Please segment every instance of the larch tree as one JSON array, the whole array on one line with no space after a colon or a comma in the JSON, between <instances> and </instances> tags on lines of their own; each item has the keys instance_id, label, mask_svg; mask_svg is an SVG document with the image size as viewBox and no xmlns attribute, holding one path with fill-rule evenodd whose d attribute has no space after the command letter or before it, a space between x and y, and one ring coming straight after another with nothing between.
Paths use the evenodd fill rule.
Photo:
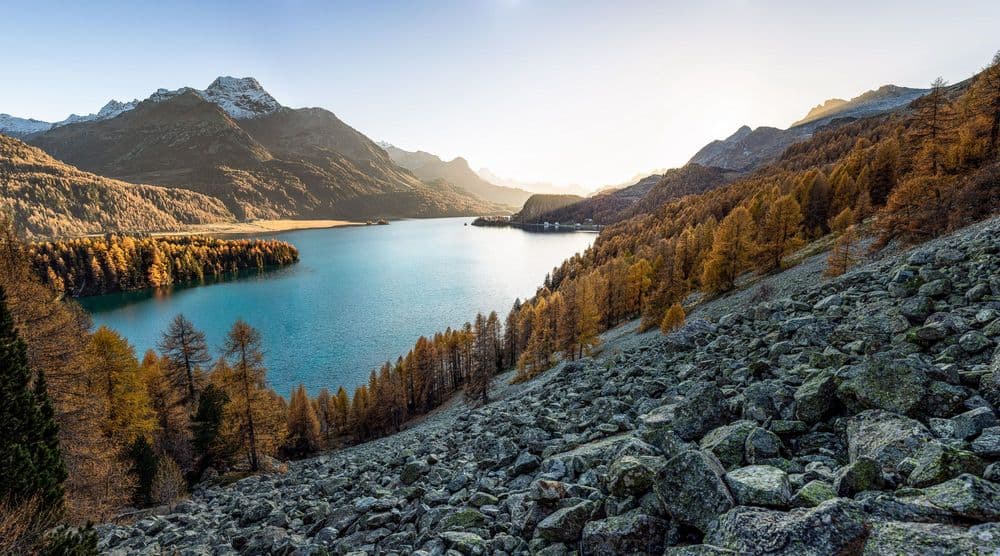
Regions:
<instances>
[{"instance_id":1,"label":"larch tree","mask_svg":"<svg viewBox=\"0 0 1000 556\"><path fill-rule=\"evenodd\" d=\"M827 260L827 269L824 273L828 276L838 276L844 273L857 263L861 258L859 242L860 240L860 234L856 225L850 225L842 232L836 241Z\"/></svg>"},{"instance_id":2,"label":"larch tree","mask_svg":"<svg viewBox=\"0 0 1000 556\"><path fill-rule=\"evenodd\" d=\"M791 195L783 195L774 200L766 210L759 231L760 242L759 246L761 261L761 271L767 272L780 268L784 255L802 244L799 233L802 222L802 215L799 205Z\"/></svg>"},{"instance_id":3,"label":"larch tree","mask_svg":"<svg viewBox=\"0 0 1000 556\"><path fill-rule=\"evenodd\" d=\"M918 101L918 114L912 135L921 143L917 161L926 173L939 174L943 172L944 160L944 151L943 144L950 130L949 126L953 118L946 93L947 82L939 77L931 83L931 91ZM877 204L878 198L873 190L872 199Z\"/></svg>"},{"instance_id":4,"label":"larch tree","mask_svg":"<svg viewBox=\"0 0 1000 556\"><path fill-rule=\"evenodd\" d=\"M752 239L752 223L749 212L744 207L736 207L725 217L716 230L714 241L702 274L702 286L711 293L722 293L732 289L738 276L745 270L754 247Z\"/></svg>"},{"instance_id":5,"label":"larch tree","mask_svg":"<svg viewBox=\"0 0 1000 556\"><path fill-rule=\"evenodd\" d=\"M181 394L172 384L170 374L166 371L163 360L152 350L148 350L140 366L140 373L147 390L150 406L156 417L157 425L154 446L161 453L170 454L174 460L181 462L188 468L193 461L193 453L190 440L190 428L188 414L183 407Z\"/></svg>"},{"instance_id":6,"label":"larch tree","mask_svg":"<svg viewBox=\"0 0 1000 556\"><path fill-rule=\"evenodd\" d=\"M224 390L210 383L204 389L198 399L196 412L192 418L191 428L195 453L198 458L197 467L199 472L211 467L217 467L230 456L230 448L223 443L221 433L225 417L226 407L230 399Z\"/></svg>"},{"instance_id":7,"label":"larch tree","mask_svg":"<svg viewBox=\"0 0 1000 556\"><path fill-rule=\"evenodd\" d=\"M832 233L842 233L850 226L854 224L855 220L855 213L850 207L846 207L830 220L829 225Z\"/></svg>"},{"instance_id":8,"label":"larch tree","mask_svg":"<svg viewBox=\"0 0 1000 556\"><path fill-rule=\"evenodd\" d=\"M321 446L321 439L320 422L317 417L304 386L300 384L292 394L288 412L287 438L285 445L285 453L292 457L303 457L319 450Z\"/></svg>"},{"instance_id":9,"label":"larch tree","mask_svg":"<svg viewBox=\"0 0 1000 556\"><path fill-rule=\"evenodd\" d=\"M987 151L987 158L994 160L1000 158L1000 52L996 52L990 63L981 73L977 81L973 99L974 106L980 111L985 114L989 122L989 131Z\"/></svg>"},{"instance_id":10,"label":"larch tree","mask_svg":"<svg viewBox=\"0 0 1000 556\"><path fill-rule=\"evenodd\" d=\"M249 466L252 471L258 471L260 467L260 455L258 449L257 413L256 408L264 394L266 370L263 364L264 360L262 340L260 333L240 318L234 324L227 336L223 350L224 356L230 359L230 372L222 378L237 420L237 429L244 440Z\"/></svg>"},{"instance_id":11,"label":"larch tree","mask_svg":"<svg viewBox=\"0 0 1000 556\"><path fill-rule=\"evenodd\" d=\"M174 317L157 346L165 360L167 369L171 374L173 383L186 391L185 402L191 405L195 400L201 383L200 370L201 366L211 361L204 333L196 328L193 323L180 313Z\"/></svg>"},{"instance_id":12,"label":"larch tree","mask_svg":"<svg viewBox=\"0 0 1000 556\"><path fill-rule=\"evenodd\" d=\"M138 361L132 348L123 337L106 326L101 326L91 337L87 352L90 368L92 392L101 398L106 410L104 429L107 436L123 446L131 444L138 437L150 438L156 426L156 417L151 407L147 390L142 378Z\"/></svg>"},{"instance_id":13,"label":"larch tree","mask_svg":"<svg viewBox=\"0 0 1000 556\"><path fill-rule=\"evenodd\" d=\"M626 314L635 314L641 311L643 299L652 284L652 278L653 270L648 260L642 258L629 266L626 275Z\"/></svg>"},{"instance_id":14,"label":"larch tree","mask_svg":"<svg viewBox=\"0 0 1000 556\"><path fill-rule=\"evenodd\" d=\"M581 280L578 285L577 294L576 344L579 350L578 356L582 357L585 354L589 354L594 348L600 344L600 312L596 300L596 296L593 278L589 277Z\"/></svg>"},{"instance_id":15,"label":"larch tree","mask_svg":"<svg viewBox=\"0 0 1000 556\"><path fill-rule=\"evenodd\" d=\"M685 319L685 313L682 306L678 303L674 303L666 312L660 324L660 330L665 334L673 331L683 326Z\"/></svg>"}]
</instances>

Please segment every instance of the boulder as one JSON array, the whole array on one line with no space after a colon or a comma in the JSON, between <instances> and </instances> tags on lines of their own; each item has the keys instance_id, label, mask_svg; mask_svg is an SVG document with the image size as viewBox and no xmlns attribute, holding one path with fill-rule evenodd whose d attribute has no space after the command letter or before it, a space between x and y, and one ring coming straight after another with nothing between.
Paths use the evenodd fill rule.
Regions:
<instances>
[{"instance_id":1,"label":"boulder","mask_svg":"<svg viewBox=\"0 0 1000 556\"><path fill-rule=\"evenodd\" d=\"M668 530L668 523L661 519L634 511L625 514L587 523L584 527L579 547L581 556L602 556L612 554L661 554L665 545L665 540Z\"/></svg>"},{"instance_id":2,"label":"boulder","mask_svg":"<svg viewBox=\"0 0 1000 556\"><path fill-rule=\"evenodd\" d=\"M817 375L804 382L796 391L794 395L796 417L807 423L815 423L821 420L830 410L835 400L837 385L835 378L831 373L824 372Z\"/></svg>"},{"instance_id":3,"label":"boulder","mask_svg":"<svg viewBox=\"0 0 1000 556\"><path fill-rule=\"evenodd\" d=\"M870 457L862 456L837 471L834 480L833 489L837 496L844 497L851 497L860 492L882 488L882 470L880 464Z\"/></svg>"},{"instance_id":4,"label":"boulder","mask_svg":"<svg viewBox=\"0 0 1000 556\"><path fill-rule=\"evenodd\" d=\"M913 470L909 474L907 482L914 487L925 487L937 484L965 473L981 476L985 468L985 464L975 453L947 446L937 441L932 441L923 446L917 453Z\"/></svg>"},{"instance_id":5,"label":"boulder","mask_svg":"<svg viewBox=\"0 0 1000 556\"><path fill-rule=\"evenodd\" d=\"M934 486L924 489L922 499L963 519L983 522L1000 520L1000 485L991 482L969 474L965 474L956 478Z\"/></svg>"},{"instance_id":6,"label":"boulder","mask_svg":"<svg viewBox=\"0 0 1000 556\"><path fill-rule=\"evenodd\" d=\"M651 490L656 481L657 474L666 461L662 458L649 456L623 456L613 462L608 472L608 489L614 496L629 496L640 495Z\"/></svg>"},{"instance_id":7,"label":"boulder","mask_svg":"<svg viewBox=\"0 0 1000 556\"><path fill-rule=\"evenodd\" d=\"M745 458L748 463L755 464L763 463L774 458L778 458L783 447L781 439L774 433L763 428L757 427L748 435L745 444Z\"/></svg>"},{"instance_id":8,"label":"boulder","mask_svg":"<svg viewBox=\"0 0 1000 556\"><path fill-rule=\"evenodd\" d=\"M983 430L979 437L974 440L971 444L972 451L978 455L983 457L994 458L1000 458L1000 427L992 427Z\"/></svg>"},{"instance_id":9,"label":"boulder","mask_svg":"<svg viewBox=\"0 0 1000 556\"><path fill-rule=\"evenodd\" d=\"M742 555L794 554L798 556L823 556L849 553L863 541L867 533L865 517L859 504L848 499L836 498L809 509L794 509L788 512L745 506L739 506L719 517L716 524L705 534L704 543L735 551Z\"/></svg>"},{"instance_id":10,"label":"boulder","mask_svg":"<svg viewBox=\"0 0 1000 556\"><path fill-rule=\"evenodd\" d=\"M994 523L974 526L968 528L951 525L928 523L913 523L894 521L874 523L863 550L863 556L879 556L889 554L917 554L931 556L938 556L968 554L979 554L983 555L1000 553L1000 524Z\"/></svg>"},{"instance_id":11,"label":"boulder","mask_svg":"<svg viewBox=\"0 0 1000 556\"><path fill-rule=\"evenodd\" d=\"M872 458L882 466L896 467L904 459L912 456L925 444L934 438L930 432L919 422L903 416L880 410L869 410L852 417L847 424L848 453L851 462L863 457Z\"/></svg>"},{"instance_id":12,"label":"boulder","mask_svg":"<svg viewBox=\"0 0 1000 556\"><path fill-rule=\"evenodd\" d=\"M793 496L790 503L793 507L815 507L825 501L837 497L833 487L830 483L820 480L814 479L802 486Z\"/></svg>"},{"instance_id":13,"label":"boulder","mask_svg":"<svg viewBox=\"0 0 1000 556\"><path fill-rule=\"evenodd\" d=\"M536 534L543 539L554 542L574 542L579 539L585 525L592 517L599 505L592 501L585 501L575 505L557 510L541 521L536 528Z\"/></svg>"},{"instance_id":14,"label":"boulder","mask_svg":"<svg viewBox=\"0 0 1000 556\"><path fill-rule=\"evenodd\" d=\"M660 473L655 487L655 491L661 503L676 521L705 531L717 516L733 507L734 501L723 479L725 470L712 453L693 450L688 450L667 461Z\"/></svg>"},{"instance_id":15,"label":"boulder","mask_svg":"<svg viewBox=\"0 0 1000 556\"><path fill-rule=\"evenodd\" d=\"M693 440L698 439L713 428L721 424L725 415L725 397L721 390L712 382L699 382L693 386L673 409L672 427L675 433L683 440Z\"/></svg>"},{"instance_id":16,"label":"boulder","mask_svg":"<svg viewBox=\"0 0 1000 556\"><path fill-rule=\"evenodd\" d=\"M898 359L878 358L854 368L851 372L848 379L838 387L837 395L852 414L871 409L880 409L911 416L920 413L921 403L927 394L930 381L924 365L913 359Z\"/></svg>"},{"instance_id":17,"label":"boulder","mask_svg":"<svg viewBox=\"0 0 1000 556\"><path fill-rule=\"evenodd\" d=\"M741 420L712 430L704 436L700 442L700 448L712 452L727 470L740 466L744 458L746 440L749 435L756 427L756 423L748 420Z\"/></svg>"},{"instance_id":18,"label":"boulder","mask_svg":"<svg viewBox=\"0 0 1000 556\"><path fill-rule=\"evenodd\" d=\"M725 481L738 505L764 506L782 508L787 507L791 496L787 473L773 466L763 465L753 465L731 471L725 475Z\"/></svg>"},{"instance_id":19,"label":"boulder","mask_svg":"<svg viewBox=\"0 0 1000 556\"><path fill-rule=\"evenodd\" d=\"M988 428L1000 426L996 416L990 407L978 407L971 410L952 417L954 437L965 440L977 436L984 430Z\"/></svg>"}]
</instances>

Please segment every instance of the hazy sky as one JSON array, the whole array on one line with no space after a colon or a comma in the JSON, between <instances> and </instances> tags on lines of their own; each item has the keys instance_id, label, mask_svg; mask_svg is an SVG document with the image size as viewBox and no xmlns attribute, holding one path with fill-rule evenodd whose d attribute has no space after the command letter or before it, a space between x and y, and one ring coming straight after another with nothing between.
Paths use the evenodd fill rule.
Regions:
<instances>
[{"instance_id":1,"label":"hazy sky","mask_svg":"<svg viewBox=\"0 0 1000 556\"><path fill-rule=\"evenodd\" d=\"M621 182L644 170L682 165L706 141L731 134L740 124L786 126L825 98L851 96L886 83L923 87L939 74L954 83L971 75L1000 47L1000 1L850 1L831 2L720 0L685 2L499 0L319 2L296 0L268 2L19 2L0 0L0 47L5 54L0 76L0 112L49 120L98 110L108 99L144 98L158 87L207 86L217 75L254 76L284 105L326 107L371 138L450 157L464 155L473 167L520 179L597 186Z\"/></svg>"}]
</instances>

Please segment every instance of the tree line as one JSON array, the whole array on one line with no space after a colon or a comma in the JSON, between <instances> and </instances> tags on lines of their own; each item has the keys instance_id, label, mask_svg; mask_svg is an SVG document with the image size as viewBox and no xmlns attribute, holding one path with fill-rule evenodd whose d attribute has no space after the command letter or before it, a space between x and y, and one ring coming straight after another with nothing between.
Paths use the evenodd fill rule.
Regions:
<instances>
[{"instance_id":1,"label":"tree line","mask_svg":"<svg viewBox=\"0 0 1000 556\"><path fill-rule=\"evenodd\" d=\"M245 270L258 270L291 264L298 261L298 250L288 242L259 239L222 239L204 236L148 237L114 234L102 236L31 243L28 250L32 266L41 279L73 297L160 287L187 282L195 282Z\"/></svg>"}]
</instances>

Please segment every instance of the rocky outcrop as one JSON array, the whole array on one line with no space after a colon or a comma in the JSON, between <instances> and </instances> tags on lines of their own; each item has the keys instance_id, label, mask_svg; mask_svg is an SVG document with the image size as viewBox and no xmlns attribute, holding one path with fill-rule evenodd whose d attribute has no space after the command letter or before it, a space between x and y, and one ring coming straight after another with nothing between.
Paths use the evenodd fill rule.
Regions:
<instances>
[{"instance_id":1,"label":"rocky outcrop","mask_svg":"<svg viewBox=\"0 0 1000 556\"><path fill-rule=\"evenodd\" d=\"M994 387L1000 365L1000 222L995 220L779 299L742 307L711 323L694 317L675 335L610 333L604 357L564 363L527 384L509 388L498 401L472 410L456 404L393 437L291 464L287 473L249 477L229 486L203 486L171 512L124 526L101 526L101 548L108 552L343 554L358 550L371 554L776 554L995 553L1000 541L1000 431ZM910 311L919 295L933 300L933 310ZM940 331L932 337L914 332L930 325Z\"/></svg>"}]
</instances>

